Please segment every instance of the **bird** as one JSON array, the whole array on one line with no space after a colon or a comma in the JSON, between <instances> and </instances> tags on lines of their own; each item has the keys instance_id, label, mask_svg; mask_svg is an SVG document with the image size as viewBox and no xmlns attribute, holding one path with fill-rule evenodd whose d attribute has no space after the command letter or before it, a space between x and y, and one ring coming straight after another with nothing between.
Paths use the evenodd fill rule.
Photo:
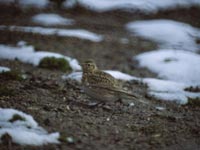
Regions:
<instances>
[{"instance_id":1,"label":"bird","mask_svg":"<svg viewBox=\"0 0 200 150\"><path fill-rule=\"evenodd\" d=\"M111 75L99 69L93 60L89 59L82 63L81 64L83 71L82 79L81 80L84 92L90 97L100 102L107 103L107 102L111 102L122 101L124 99L133 99L141 102L144 103L144 101L140 100L139 97L136 96L124 89L123 88L122 83L120 82Z\"/></svg>"}]
</instances>

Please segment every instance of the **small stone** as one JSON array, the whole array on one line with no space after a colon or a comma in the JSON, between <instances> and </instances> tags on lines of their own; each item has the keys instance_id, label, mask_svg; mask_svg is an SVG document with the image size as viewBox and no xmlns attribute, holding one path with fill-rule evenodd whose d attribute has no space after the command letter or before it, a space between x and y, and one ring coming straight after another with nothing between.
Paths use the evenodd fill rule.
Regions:
<instances>
[{"instance_id":1,"label":"small stone","mask_svg":"<svg viewBox=\"0 0 200 150\"><path fill-rule=\"evenodd\" d=\"M73 142L74 144L74 139L71 137L67 137L66 139L68 143L72 144Z\"/></svg>"},{"instance_id":2,"label":"small stone","mask_svg":"<svg viewBox=\"0 0 200 150\"><path fill-rule=\"evenodd\" d=\"M156 110L161 110L159 111L165 110L165 108L160 106L156 106L156 108L155 106Z\"/></svg>"},{"instance_id":3,"label":"small stone","mask_svg":"<svg viewBox=\"0 0 200 150\"><path fill-rule=\"evenodd\" d=\"M66 106L67 110L71 111L69 110L71 110L69 106L69 105Z\"/></svg>"},{"instance_id":4,"label":"small stone","mask_svg":"<svg viewBox=\"0 0 200 150\"><path fill-rule=\"evenodd\" d=\"M25 79L23 80L27 79L27 75L26 74L23 74L21 75L22 79Z\"/></svg>"},{"instance_id":5,"label":"small stone","mask_svg":"<svg viewBox=\"0 0 200 150\"><path fill-rule=\"evenodd\" d=\"M133 107L135 105L132 101L130 104L129 102L129 107Z\"/></svg>"},{"instance_id":6,"label":"small stone","mask_svg":"<svg viewBox=\"0 0 200 150\"><path fill-rule=\"evenodd\" d=\"M159 133L155 134L153 136L154 138L158 138L162 135Z\"/></svg>"},{"instance_id":7,"label":"small stone","mask_svg":"<svg viewBox=\"0 0 200 150\"><path fill-rule=\"evenodd\" d=\"M110 120L109 116L107 119L106 117L106 121L110 121Z\"/></svg>"}]
</instances>

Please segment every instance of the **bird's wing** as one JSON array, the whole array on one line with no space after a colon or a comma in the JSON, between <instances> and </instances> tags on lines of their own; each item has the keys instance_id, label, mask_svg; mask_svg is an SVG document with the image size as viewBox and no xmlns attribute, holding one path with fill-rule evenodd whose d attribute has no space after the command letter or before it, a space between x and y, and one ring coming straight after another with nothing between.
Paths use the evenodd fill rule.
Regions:
<instances>
[{"instance_id":1,"label":"bird's wing","mask_svg":"<svg viewBox=\"0 0 200 150\"><path fill-rule=\"evenodd\" d=\"M121 98L127 99L131 99L141 102L141 103L149 105L149 102L143 100L139 97L127 91L117 87L112 88L108 86L102 85L90 84L90 88L95 88L104 89L108 90L112 92L118 93L118 96L119 94Z\"/></svg>"},{"instance_id":2,"label":"bird's wing","mask_svg":"<svg viewBox=\"0 0 200 150\"><path fill-rule=\"evenodd\" d=\"M92 87L95 88L100 88L115 92L122 93L120 94L125 94L133 98L139 98L135 95L134 95L131 93L125 90L118 87L111 87L106 85L100 84L101 85L94 84L90 84L91 89Z\"/></svg>"},{"instance_id":3,"label":"bird's wing","mask_svg":"<svg viewBox=\"0 0 200 150\"><path fill-rule=\"evenodd\" d=\"M110 88L118 87L119 85L117 80L112 76L111 75L101 71L96 71L96 72L90 75L90 73L87 78L88 78L88 80L89 84L98 86L102 86L103 88L103 86L112 87Z\"/></svg>"}]
</instances>

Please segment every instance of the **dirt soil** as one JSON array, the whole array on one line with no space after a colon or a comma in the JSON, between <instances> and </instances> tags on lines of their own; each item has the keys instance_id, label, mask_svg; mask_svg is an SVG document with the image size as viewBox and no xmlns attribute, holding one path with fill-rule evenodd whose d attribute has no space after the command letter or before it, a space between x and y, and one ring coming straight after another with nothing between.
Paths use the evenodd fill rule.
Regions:
<instances>
[{"instance_id":1,"label":"dirt soil","mask_svg":"<svg viewBox=\"0 0 200 150\"><path fill-rule=\"evenodd\" d=\"M16 61L0 60L0 65L9 67L13 70L19 71L27 76L25 80L13 80L0 78L1 87L7 88L11 93L4 93L0 95L0 107L7 108L14 108L25 112L32 115L39 124L50 132L58 131L64 136L74 138L74 143L63 142L58 145L51 144L40 147L20 146L13 143L12 145L0 144L0 149L5 150L9 149L16 150L70 150L74 149L91 150L127 150L134 149L195 150L200 150L200 106L187 105L181 106L177 104L169 102L162 102L146 95L147 87L137 82L129 82L125 83L129 89L146 101L152 101L152 105L166 107L166 110L159 111L154 107L136 102L134 107L117 104L109 104L111 109L104 107L98 107L92 108L85 105L91 100L80 89L80 83L71 80L63 81L61 75L70 73L56 70L43 69ZM21 10L17 7L0 5L0 25L34 25L30 20L31 16L39 12L45 12L58 13L63 16L75 19L76 25L62 27L65 28L83 28L104 35L105 40L98 43L68 37L44 36L35 34L5 31L0 31L0 43L14 45L21 40L27 41L28 44L35 46L37 50L42 50L56 52L78 59L81 62L86 59L91 58L95 60L99 68L117 70L139 77L156 77L156 75L144 68L137 68L137 62L132 60L132 57L145 51L156 49L156 44L144 39L132 36L130 36L123 26L130 21L148 19L159 19L157 18L173 19L184 22L189 23L194 26L200 27L200 8L181 9L170 11L165 11L149 15L138 12L129 12L115 11L103 13L94 13L79 7L71 10L59 10L51 9L41 10L31 9ZM123 38L129 38L129 43L124 44L121 40Z\"/></svg>"}]
</instances>

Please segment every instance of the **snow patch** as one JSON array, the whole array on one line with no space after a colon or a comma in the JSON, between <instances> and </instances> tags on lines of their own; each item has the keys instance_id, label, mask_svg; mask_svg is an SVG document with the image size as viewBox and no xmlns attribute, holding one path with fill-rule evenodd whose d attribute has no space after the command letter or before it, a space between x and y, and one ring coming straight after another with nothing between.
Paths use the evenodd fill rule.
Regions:
<instances>
[{"instance_id":1,"label":"snow patch","mask_svg":"<svg viewBox=\"0 0 200 150\"><path fill-rule=\"evenodd\" d=\"M72 19L64 18L61 16L57 14L51 14L41 13L43 14L38 14L32 17L32 21L35 23L46 26L57 25L69 25L73 24L74 21Z\"/></svg>"},{"instance_id":2,"label":"snow patch","mask_svg":"<svg viewBox=\"0 0 200 150\"><path fill-rule=\"evenodd\" d=\"M115 78L121 80L129 81L132 80L138 80L138 78L136 77L134 77L130 75L123 73L119 71L109 70L105 70L105 72L111 75Z\"/></svg>"},{"instance_id":3,"label":"snow patch","mask_svg":"<svg viewBox=\"0 0 200 150\"><path fill-rule=\"evenodd\" d=\"M57 132L55 133L48 134L46 130L39 126L38 125L31 115L26 114L20 111L14 109L0 108L0 139L4 134L8 133L11 137L13 142L22 145L30 145L39 146L50 143L59 144L59 143L58 139L60 135ZM11 121L15 115L17 115L24 119L21 120L17 120Z\"/></svg>"},{"instance_id":4,"label":"snow patch","mask_svg":"<svg viewBox=\"0 0 200 150\"><path fill-rule=\"evenodd\" d=\"M185 89L191 86L194 87L199 87L200 85L200 66L199 68L200 62L200 55L187 51L167 49L162 49L164 50L159 50L148 52L143 53L133 58L138 60L141 67L146 67L153 72L157 73L160 78L164 79L164 80L148 78L144 78L141 82L146 83L149 88L149 92L148 90L149 95L161 100L175 101L181 104L185 104L188 102L188 98L193 98L191 99L200 98L200 92L193 92L185 91Z\"/></svg>"},{"instance_id":5,"label":"snow patch","mask_svg":"<svg viewBox=\"0 0 200 150\"><path fill-rule=\"evenodd\" d=\"M0 66L0 73L5 72L11 71L10 70L10 68L6 67Z\"/></svg>"},{"instance_id":6,"label":"snow patch","mask_svg":"<svg viewBox=\"0 0 200 150\"><path fill-rule=\"evenodd\" d=\"M70 79L75 80L79 82L81 82L82 74L82 72L73 72L67 75L63 75L62 78L64 80Z\"/></svg>"},{"instance_id":7,"label":"snow patch","mask_svg":"<svg viewBox=\"0 0 200 150\"><path fill-rule=\"evenodd\" d=\"M180 49L184 50L195 51L200 50L200 45L196 43L196 39L200 39L200 30L191 26L188 24L170 20L164 20L159 20L139 21L137 21L131 22L126 25L126 27L130 32L140 36L154 41L158 43L160 48L165 48Z\"/></svg>"},{"instance_id":8,"label":"snow patch","mask_svg":"<svg viewBox=\"0 0 200 150\"><path fill-rule=\"evenodd\" d=\"M188 7L200 5L200 1L198 0L156 0L67 0L64 4L65 7L71 7L75 6L75 3L80 5L86 8L91 10L100 12L116 10L118 9L125 10L139 10L146 13L155 13L160 10L175 9L173 8L182 7Z\"/></svg>"},{"instance_id":9,"label":"snow patch","mask_svg":"<svg viewBox=\"0 0 200 150\"><path fill-rule=\"evenodd\" d=\"M79 70L81 69L80 65L79 65L77 60L57 53L42 51L35 51L33 46L28 46L14 47L0 44L0 59L6 59L13 60L17 59L22 62L24 63L28 63L34 65L34 66L38 66L41 60L46 57L64 58L65 59L69 62L70 65L73 70Z\"/></svg>"},{"instance_id":10,"label":"snow patch","mask_svg":"<svg viewBox=\"0 0 200 150\"><path fill-rule=\"evenodd\" d=\"M194 6L198 6L200 5L200 1L198 0L156 0L158 1L152 0L65 0L63 4L64 8L70 8L74 7L78 4L86 8L94 11L101 12L110 11L119 9L121 10L130 11L134 10L134 11L138 10L147 13L155 13L159 11L160 10L164 10L173 9L181 7L184 8L188 8ZM49 0L18 0L19 4L19 6L44 8L48 6L49 4ZM10 3L16 1L14 0L0 0L0 3Z\"/></svg>"},{"instance_id":11,"label":"snow patch","mask_svg":"<svg viewBox=\"0 0 200 150\"><path fill-rule=\"evenodd\" d=\"M159 77L164 79L171 80L175 82L184 83L195 86L200 86L200 55L191 52L178 50L162 49L164 50L159 50L148 52L142 53L135 57L139 62L140 67L146 67L150 70L158 74Z\"/></svg>"},{"instance_id":12,"label":"snow patch","mask_svg":"<svg viewBox=\"0 0 200 150\"><path fill-rule=\"evenodd\" d=\"M171 81L157 79L149 78L145 78L144 80L143 78L143 83L145 83L148 85L149 91L148 90L149 95L150 95L158 99L163 100L170 101L174 101L180 104L185 104L188 102L188 98L200 98L200 93L194 93L183 90L189 86L187 84L179 83Z\"/></svg>"},{"instance_id":13,"label":"snow patch","mask_svg":"<svg viewBox=\"0 0 200 150\"><path fill-rule=\"evenodd\" d=\"M99 42L103 40L103 36L101 35L96 34L92 32L82 29L67 29L51 28L37 27L19 26L10 26L0 25L0 30L18 31L21 32L34 33L44 35L52 35L66 37L74 37L82 39L89 40L93 42Z\"/></svg>"}]
</instances>

